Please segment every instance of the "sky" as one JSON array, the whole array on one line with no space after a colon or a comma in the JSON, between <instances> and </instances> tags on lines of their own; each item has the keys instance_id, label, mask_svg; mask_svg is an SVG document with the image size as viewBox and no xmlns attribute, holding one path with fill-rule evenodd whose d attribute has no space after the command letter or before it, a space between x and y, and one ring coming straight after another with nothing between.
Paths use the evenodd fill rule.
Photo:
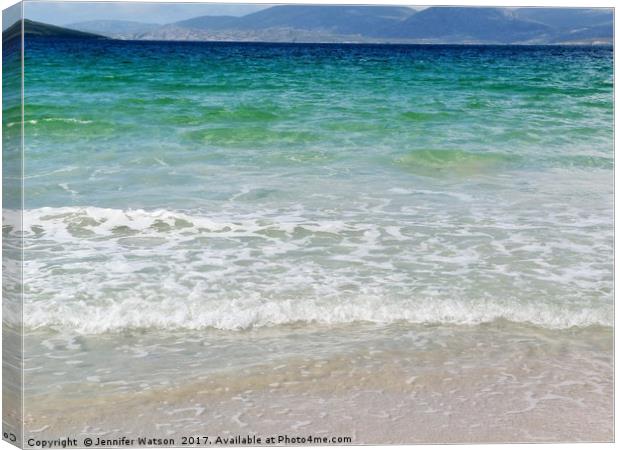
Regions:
<instances>
[{"instance_id":1,"label":"sky","mask_svg":"<svg viewBox=\"0 0 620 450\"><path fill-rule=\"evenodd\" d=\"M240 16L273 6L264 4L216 4L194 3L173 3L113 2L106 3L98 2L44 2L24 2L24 16L28 19L58 25L65 25L73 23L94 20L124 20L162 24L174 22L204 15L229 15Z\"/></svg>"}]
</instances>

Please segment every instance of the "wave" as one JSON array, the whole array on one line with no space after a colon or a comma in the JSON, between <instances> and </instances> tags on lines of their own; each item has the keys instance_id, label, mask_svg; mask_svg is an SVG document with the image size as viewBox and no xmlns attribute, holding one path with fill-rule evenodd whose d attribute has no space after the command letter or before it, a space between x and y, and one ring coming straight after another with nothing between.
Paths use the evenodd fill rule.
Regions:
<instances>
[{"instance_id":1,"label":"wave","mask_svg":"<svg viewBox=\"0 0 620 450\"><path fill-rule=\"evenodd\" d=\"M75 124L91 124L94 122L91 120L82 119L74 118L52 117L47 117L42 119L33 119L25 120L23 124L32 125L36 125L40 122L57 122ZM21 124L21 120L17 122L13 122L7 123L6 127L12 127Z\"/></svg>"},{"instance_id":2,"label":"wave","mask_svg":"<svg viewBox=\"0 0 620 450\"><path fill-rule=\"evenodd\" d=\"M63 122L68 123L85 124L89 124L94 122L91 120L72 118L52 117L50 118L44 118L43 121L48 122Z\"/></svg>"},{"instance_id":3,"label":"wave","mask_svg":"<svg viewBox=\"0 0 620 450\"><path fill-rule=\"evenodd\" d=\"M416 122L423 122L437 120L446 120L450 119L451 115L445 112L430 112L412 111L408 111L401 114L401 117L406 120Z\"/></svg>"},{"instance_id":4,"label":"wave","mask_svg":"<svg viewBox=\"0 0 620 450\"><path fill-rule=\"evenodd\" d=\"M295 145L311 143L319 141L321 136L311 131L294 129L289 130L285 129L276 129L263 126L256 126L254 125L241 128L232 126L225 126L189 131L183 133L184 137L190 141L195 142L224 147L268 147L275 144L280 145Z\"/></svg>"},{"instance_id":5,"label":"wave","mask_svg":"<svg viewBox=\"0 0 620 450\"><path fill-rule=\"evenodd\" d=\"M557 234L540 245L541 226L509 226L505 223L460 226L449 217L417 218L415 224L385 215L377 222L369 221L368 211L336 219L315 216L305 209L241 212L234 201L228 211L225 207L217 214L207 212L79 207L43 208L24 211L25 262L24 267L25 284L24 325L32 329L47 327L67 329L86 334L138 329L193 329L212 328L231 330L298 323L341 324L357 322L391 323L401 321L414 323L477 324L502 319L553 328L612 326L611 273L605 251L607 240L603 232L588 246ZM420 190L391 189L395 195L434 199L451 193ZM599 223L590 221L584 229L581 222L570 228L580 239L591 236L591 228ZM5 225L5 238L23 234ZM471 200L461 194L459 201Z\"/></svg>"},{"instance_id":6,"label":"wave","mask_svg":"<svg viewBox=\"0 0 620 450\"><path fill-rule=\"evenodd\" d=\"M396 159L395 163L400 167L407 170L424 174L459 173L464 174L475 173L498 168L505 167L520 160L515 156L501 153L485 152L471 152L462 150L446 149L428 149L413 151Z\"/></svg>"},{"instance_id":7,"label":"wave","mask_svg":"<svg viewBox=\"0 0 620 450\"><path fill-rule=\"evenodd\" d=\"M467 175L499 170L511 169L534 168L539 170L544 168L597 169L613 169L614 161L612 157L584 152L580 154L550 155L518 155L495 152L475 152L462 150L444 149L414 150L405 155L394 159L394 163L402 169L424 175ZM521 133L519 130L514 133Z\"/></svg>"},{"instance_id":8,"label":"wave","mask_svg":"<svg viewBox=\"0 0 620 450\"><path fill-rule=\"evenodd\" d=\"M224 330L242 330L257 327L300 324L341 325L359 322L386 324L402 322L437 325L477 325L503 319L513 322L526 323L546 328L563 329L574 327L613 326L611 311L574 308L551 307L543 304L521 305L510 305L497 302L438 301L434 298L427 301L416 300L387 304L385 298L371 297L350 299L346 302L324 299L297 298L278 301L262 299L257 295L249 298L215 302L198 300L186 302L174 297L156 303L135 295L127 295L124 299L101 305L91 305L83 303L27 304L24 313L24 325L30 329L48 328L70 330L82 334L95 334L145 329L160 330L197 330L210 328Z\"/></svg>"},{"instance_id":9,"label":"wave","mask_svg":"<svg viewBox=\"0 0 620 450\"><path fill-rule=\"evenodd\" d=\"M225 215L200 215L161 209L152 210L136 209L120 209L93 207L45 207L32 210L25 210L23 216L24 235L35 237L45 231L45 237L58 240L81 238L98 235L117 237L138 232L144 235L155 235L165 233L169 236L172 230L180 231L179 238L192 233L205 236L215 232L220 236L239 234L248 235L260 233L266 237L271 232L281 232L292 234L296 232L331 233L346 231L363 233L373 228L372 224L348 224L341 220L307 220L300 216L289 216L287 220L276 220L250 213L245 216L240 214L233 218ZM17 230L10 229L6 232L20 234ZM246 195L250 192L243 192L237 195ZM275 214L272 211L265 214Z\"/></svg>"}]
</instances>

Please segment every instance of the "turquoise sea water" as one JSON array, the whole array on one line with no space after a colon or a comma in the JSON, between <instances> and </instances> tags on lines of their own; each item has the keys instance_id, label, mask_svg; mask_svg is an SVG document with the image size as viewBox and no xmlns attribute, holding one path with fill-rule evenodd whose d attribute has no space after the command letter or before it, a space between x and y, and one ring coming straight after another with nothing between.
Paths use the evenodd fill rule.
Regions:
<instances>
[{"instance_id":1,"label":"turquoise sea water","mask_svg":"<svg viewBox=\"0 0 620 450\"><path fill-rule=\"evenodd\" d=\"M25 46L24 377L24 430L37 438L162 435L311 433L354 436L354 443L537 441L600 441L613 439L613 106L612 49L599 47L411 46L60 41L27 37ZM4 110L5 134L19 127L19 108ZM4 238L21 234L6 221Z\"/></svg>"},{"instance_id":2,"label":"turquoise sea water","mask_svg":"<svg viewBox=\"0 0 620 450\"><path fill-rule=\"evenodd\" d=\"M549 328L612 326L612 194L613 157L612 48L331 45L54 41L29 38L26 43L25 76L25 284L25 324L29 330L62 330L79 335L135 330L234 329L291 324L395 323L474 324L502 319Z\"/></svg>"}]
</instances>

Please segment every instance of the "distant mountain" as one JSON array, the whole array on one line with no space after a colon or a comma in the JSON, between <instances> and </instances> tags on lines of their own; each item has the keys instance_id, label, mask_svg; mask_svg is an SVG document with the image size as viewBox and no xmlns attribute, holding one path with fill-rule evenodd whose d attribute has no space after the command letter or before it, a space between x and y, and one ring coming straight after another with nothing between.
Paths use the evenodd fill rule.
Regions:
<instances>
[{"instance_id":1,"label":"distant mountain","mask_svg":"<svg viewBox=\"0 0 620 450\"><path fill-rule=\"evenodd\" d=\"M173 25L180 28L187 28L199 30L211 30L234 29L236 28L240 18L233 16L200 16L194 18L174 23Z\"/></svg>"},{"instance_id":2,"label":"distant mountain","mask_svg":"<svg viewBox=\"0 0 620 450\"><path fill-rule=\"evenodd\" d=\"M245 30L286 29L308 30L339 35L374 35L380 30L390 27L414 14L415 10L405 7L351 6L321 6L288 5L277 6L256 12L242 17L219 16L203 16L179 22L175 26L211 31L227 30Z\"/></svg>"},{"instance_id":3,"label":"distant mountain","mask_svg":"<svg viewBox=\"0 0 620 450\"><path fill-rule=\"evenodd\" d=\"M393 28L384 30L385 35L392 37L454 43L472 42L477 43L507 43L522 42L552 31L549 26L536 22L519 19L512 11L506 9L478 7L431 7L417 13Z\"/></svg>"},{"instance_id":4,"label":"distant mountain","mask_svg":"<svg viewBox=\"0 0 620 450\"><path fill-rule=\"evenodd\" d=\"M588 43L592 44L601 43L613 43L613 25L614 17L612 9L606 8L589 9L585 8L522 8L514 11L517 17L544 24L552 28L553 32L547 37L545 43Z\"/></svg>"},{"instance_id":5,"label":"distant mountain","mask_svg":"<svg viewBox=\"0 0 620 450\"><path fill-rule=\"evenodd\" d=\"M67 25L68 28L85 32L95 33L101 35L114 38L130 38L137 34L149 32L161 27L161 24L144 23L134 21L112 20L97 20L93 21L86 21Z\"/></svg>"},{"instance_id":6,"label":"distant mountain","mask_svg":"<svg viewBox=\"0 0 620 450\"><path fill-rule=\"evenodd\" d=\"M613 10L608 8L543 8L522 8L514 10L514 14L521 19L542 23L557 29L571 29L600 26L613 24Z\"/></svg>"},{"instance_id":7,"label":"distant mountain","mask_svg":"<svg viewBox=\"0 0 620 450\"><path fill-rule=\"evenodd\" d=\"M310 42L443 43L463 44L468 43L491 44L613 44L613 11L609 9L565 8L521 8L517 9L476 7L432 7L419 11L406 7L372 6L284 5L269 8L240 17L228 16L203 16L161 26L121 21L96 21L73 24L73 28L123 39L158 40Z\"/></svg>"},{"instance_id":8,"label":"distant mountain","mask_svg":"<svg viewBox=\"0 0 620 450\"><path fill-rule=\"evenodd\" d=\"M326 31L297 29L283 27L279 28L251 29L246 30L240 29L200 29L185 27L180 27L173 24L159 28L155 31L136 35L134 39L144 40L205 41L238 42L271 42L294 43L353 43L386 42L382 40L374 40L370 38L358 35L338 35Z\"/></svg>"},{"instance_id":9,"label":"distant mountain","mask_svg":"<svg viewBox=\"0 0 620 450\"><path fill-rule=\"evenodd\" d=\"M375 35L378 31L395 25L401 21L415 14L415 10L407 7L353 6L316 6L290 5L272 7L240 18L239 23L243 29L259 29L287 27L288 28L325 31L336 34L348 34Z\"/></svg>"},{"instance_id":10,"label":"distant mountain","mask_svg":"<svg viewBox=\"0 0 620 450\"><path fill-rule=\"evenodd\" d=\"M590 27L573 29L573 30L561 32L551 38L551 43L563 43L568 44L573 43L586 44L607 44L613 42L613 25L599 25Z\"/></svg>"},{"instance_id":11,"label":"distant mountain","mask_svg":"<svg viewBox=\"0 0 620 450\"><path fill-rule=\"evenodd\" d=\"M107 39L106 37L87 32L78 31L62 27L56 26L34 21L27 19L23 20L25 36L42 36L69 39ZM3 31L3 41L5 41L19 37L21 34L21 21L18 21L10 27Z\"/></svg>"}]
</instances>

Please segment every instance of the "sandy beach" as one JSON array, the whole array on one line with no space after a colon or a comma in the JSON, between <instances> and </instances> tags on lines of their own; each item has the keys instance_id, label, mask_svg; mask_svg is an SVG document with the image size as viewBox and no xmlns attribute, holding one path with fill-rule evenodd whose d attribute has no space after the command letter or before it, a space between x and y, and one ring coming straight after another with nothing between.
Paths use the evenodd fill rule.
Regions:
<instances>
[{"instance_id":1,"label":"sandy beach","mask_svg":"<svg viewBox=\"0 0 620 450\"><path fill-rule=\"evenodd\" d=\"M67 384L61 389L27 397L26 435L36 439L53 439L65 435L77 438L117 439L123 436L173 438L178 444L184 436L207 436L213 440L238 436L290 436L350 437L352 444L494 442L608 442L613 439L611 333L604 329L552 332L512 324L501 323L475 327L413 327L405 325L337 330L328 341L320 328L301 337L281 335L283 346L301 344L307 351L306 356L291 356L270 364L250 363L246 366L212 367L209 374L186 376L180 367L174 385L137 387L131 379ZM254 332L238 338L257 347L266 344L261 358L269 359L270 332ZM345 338L338 344L338 334L356 333L356 339L365 338L367 344L348 348ZM100 360L92 362L89 372L94 373L111 360L100 354ZM194 359L208 356L193 354Z\"/></svg>"}]
</instances>

